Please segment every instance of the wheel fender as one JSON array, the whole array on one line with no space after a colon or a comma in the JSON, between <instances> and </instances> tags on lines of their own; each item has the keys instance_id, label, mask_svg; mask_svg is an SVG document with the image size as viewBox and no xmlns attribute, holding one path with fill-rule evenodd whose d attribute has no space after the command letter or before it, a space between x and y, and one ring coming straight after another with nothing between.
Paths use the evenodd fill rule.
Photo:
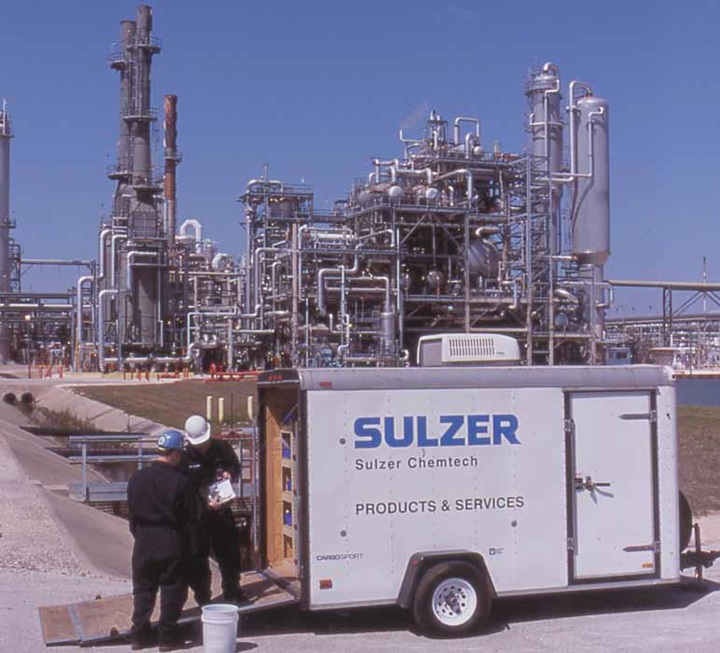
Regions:
<instances>
[{"instance_id":1,"label":"wheel fender","mask_svg":"<svg viewBox=\"0 0 720 653\"><path fill-rule=\"evenodd\" d=\"M455 561L466 562L476 567L487 579L492 599L496 596L495 588L483 557L480 553L466 550L418 552L412 555L408 561L403 579L397 599L397 605L407 610L413 605L413 599L418 582L427 569L440 562Z\"/></svg>"}]
</instances>

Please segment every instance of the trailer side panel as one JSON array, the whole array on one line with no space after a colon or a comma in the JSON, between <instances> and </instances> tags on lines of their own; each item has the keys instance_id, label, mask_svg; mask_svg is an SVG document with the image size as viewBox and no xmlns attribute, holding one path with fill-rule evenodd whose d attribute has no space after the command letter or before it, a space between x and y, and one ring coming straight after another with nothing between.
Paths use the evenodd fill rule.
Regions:
<instances>
[{"instance_id":1,"label":"trailer side panel","mask_svg":"<svg viewBox=\"0 0 720 653\"><path fill-rule=\"evenodd\" d=\"M477 551L484 557L496 588L516 592L567 586L566 501L563 396L561 388L469 388L461 389L308 392L308 466L309 586L311 607L395 601L409 560L415 552L449 549Z\"/></svg>"}]
</instances>

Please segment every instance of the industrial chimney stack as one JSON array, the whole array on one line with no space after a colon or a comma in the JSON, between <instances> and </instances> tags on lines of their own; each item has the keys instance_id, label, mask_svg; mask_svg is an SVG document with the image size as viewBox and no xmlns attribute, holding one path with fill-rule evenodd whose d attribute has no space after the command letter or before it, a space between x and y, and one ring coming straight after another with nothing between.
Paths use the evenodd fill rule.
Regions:
<instances>
[{"instance_id":1,"label":"industrial chimney stack","mask_svg":"<svg viewBox=\"0 0 720 653\"><path fill-rule=\"evenodd\" d=\"M10 124L10 119L3 100L2 110L0 114L0 294L11 292L11 275L10 230L12 226L10 216L9 190L10 178L10 140L12 136ZM0 363L7 362L10 356L10 331L6 320L0 320Z\"/></svg>"}]
</instances>

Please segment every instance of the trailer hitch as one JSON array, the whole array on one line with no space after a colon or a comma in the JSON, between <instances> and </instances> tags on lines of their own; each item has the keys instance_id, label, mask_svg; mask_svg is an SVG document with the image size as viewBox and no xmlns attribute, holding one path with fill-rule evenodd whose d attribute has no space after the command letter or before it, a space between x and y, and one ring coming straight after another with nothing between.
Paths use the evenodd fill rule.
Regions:
<instances>
[{"instance_id":1,"label":"trailer hitch","mask_svg":"<svg viewBox=\"0 0 720 653\"><path fill-rule=\"evenodd\" d=\"M703 568L707 568L711 567L716 559L720 558L720 551L716 550L704 551L701 546L700 529L699 524L695 523L693 526L694 544L694 548L683 552L680 557L680 563L681 569L695 567L695 573L694 578L699 581L703 581Z\"/></svg>"}]
</instances>

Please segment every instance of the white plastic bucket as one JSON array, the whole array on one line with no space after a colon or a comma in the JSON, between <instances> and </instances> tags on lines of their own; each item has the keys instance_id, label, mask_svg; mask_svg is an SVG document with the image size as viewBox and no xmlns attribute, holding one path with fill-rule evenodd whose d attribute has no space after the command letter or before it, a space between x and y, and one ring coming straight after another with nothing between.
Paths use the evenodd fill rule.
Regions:
<instances>
[{"instance_id":1,"label":"white plastic bucket","mask_svg":"<svg viewBox=\"0 0 720 653\"><path fill-rule=\"evenodd\" d=\"M203 639L203 653L236 653L237 628L239 616L237 606L228 604L211 604L202 607Z\"/></svg>"}]
</instances>

